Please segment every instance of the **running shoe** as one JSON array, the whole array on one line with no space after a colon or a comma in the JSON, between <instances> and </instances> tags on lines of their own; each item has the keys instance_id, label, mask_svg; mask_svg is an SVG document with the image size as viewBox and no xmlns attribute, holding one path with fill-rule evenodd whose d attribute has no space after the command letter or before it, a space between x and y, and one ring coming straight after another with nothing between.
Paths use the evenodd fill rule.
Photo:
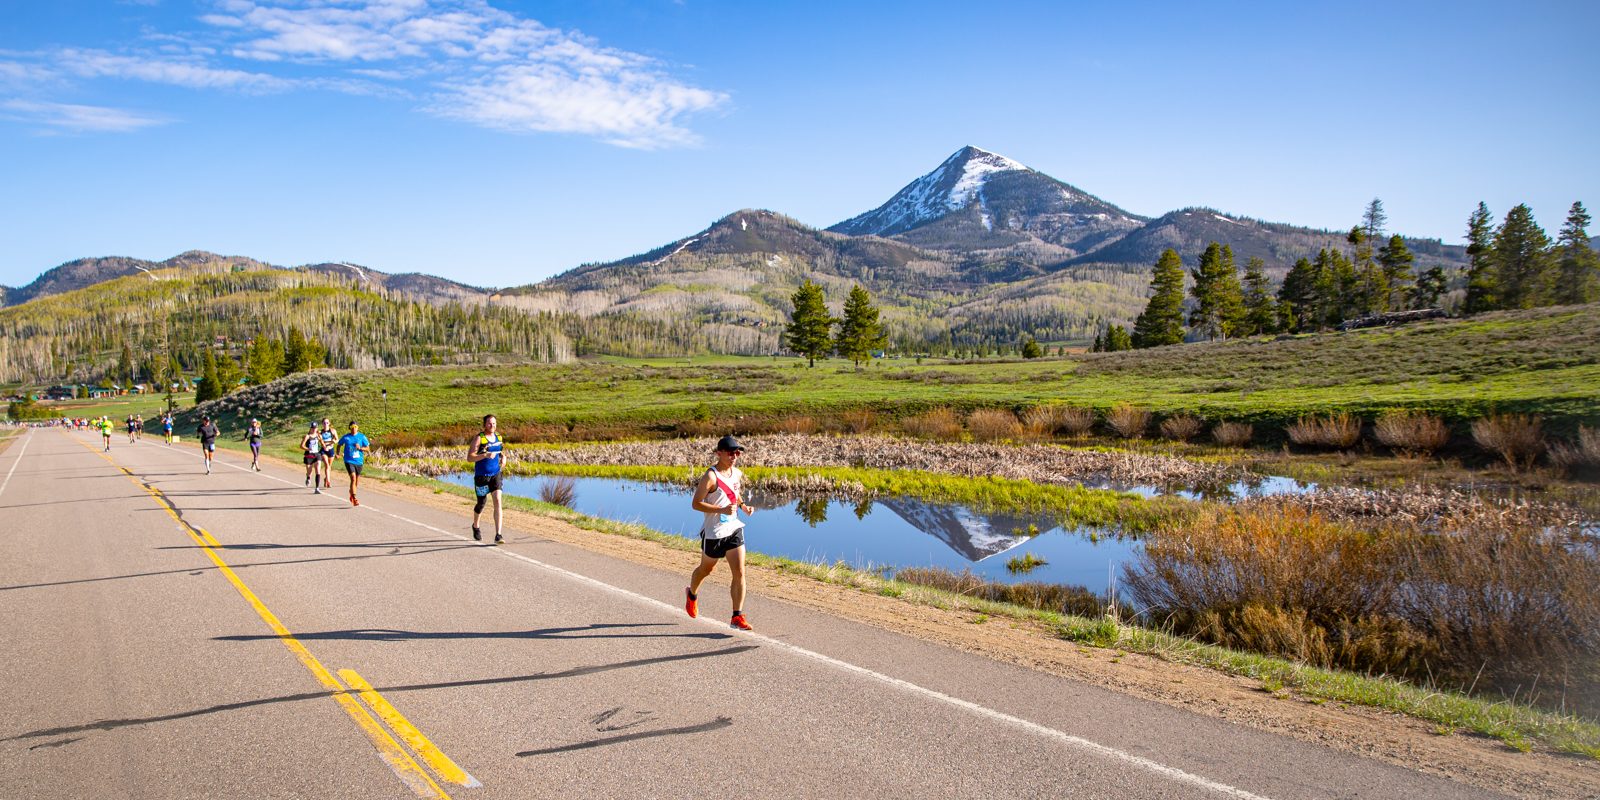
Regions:
<instances>
[{"instance_id":1,"label":"running shoe","mask_svg":"<svg viewBox=\"0 0 1600 800\"><path fill-rule=\"evenodd\" d=\"M322 491L320 486L314 488L314 492L313 493L318 495L322 494Z\"/></svg>"},{"instance_id":2,"label":"running shoe","mask_svg":"<svg viewBox=\"0 0 1600 800\"><path fill-rule=\"evenodd\" d=\"M687 586L685 589L685 603L684 607L686 612L689 617L693 618L697 617L697 598L693 595Z\"/></svg>"},{"instance_id":3,"label":"running shoe","mask_svg":"<svg viewBox=\"0 0 1600 800\"><path fill-rule=\"evenodd\" d=\"M311 480L309 476L305 479L304 484L306 486L310 486Z\"/></svg>"},{"instance_id":4,"label":"running shoe","mask_svg":"<svg viewBox=\"0 0 1600 800\"><path fill-rule=\"evenodd\" d=\"M494 544L501 544L503 541L503 536L499 533L497 533L494 539Z\"/></svg>"},{"instance_id":5,"label":"running shoe","mask_svg":"<svg viewBox=\"0 0 1600 800\"><path fill-rule=\"evenodd\" d=\"M359 504L356 497L353 491L349 496L350 503L354 506L360 505Z\"/></svg>"},{"instance_id":6,"label":"running shoe","mask_svg":"<svg viewBox=\"0 0 1600 800\"><path fill-rule=\"evenodd\" d=\"M732 617L729 625L733 628L745 631L753 631L753 627L749 623L744 615L740 614Z\"/></svg>"},{"instance_id":7,"label":"running shoe","mask_svg":"<svg viewBox=\"0 0 1600 800\"><path fill-rule=\"evenodd\" d=\"M481 541L481 529L477 526L472 526L471 530L472 530L473 539L476 541Z\"/></svg>"}]
</instances>

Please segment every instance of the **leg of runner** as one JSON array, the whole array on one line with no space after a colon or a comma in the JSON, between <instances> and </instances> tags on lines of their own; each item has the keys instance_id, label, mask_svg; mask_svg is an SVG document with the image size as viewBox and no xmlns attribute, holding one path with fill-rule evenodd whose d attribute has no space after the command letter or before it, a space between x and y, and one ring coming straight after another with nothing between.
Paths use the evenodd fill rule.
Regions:
<instances>
[{"instance_id":1,"label":"leg of runner","mask_svg":"<svg viewBox=\"0 0 1600 800\"><path fill-rule=\"evenodd\" d=\"M746 591L744 572L744 563L745 549L742 545L729 550L726 557L731 572L730 581L730 594L733 611L730 624L735 628L743 630L753 630L746 619L742 609Z\"/></svg>"},{"instance_id":2,"label":"leg of runner","mask_svg":"<svg viewBox=\"0 0 1600 800\"><path fill-rule=\"evenodd\" d=\"M702 553L701 562L691 573L690 585L685 589L686 600L685 605L686 614L691 617L698 617L697 597L699 589L704 580L713 572L718 560Z\"/></svg>"},{"instance_id":3,"label":"leg of runner","mask_svg":"<svg viewBox=\"0 0 1600 800\"><path fill-rule=\"evenodd\" d=\"M349 497L350 501L353 506L359 506L359 502L357 496L357 489L361 475L359 466L355 466L346 461L346 467L350 482L350 488Z\"/></svg>"},{"instance_id":4,"label":"leg of runner","mask_svg":"<svg viewBox=\"0 0 1600 800\"><path fill-rule=\"evenodd\" d=\"M501 490L497 489L491 493L493 501L494 509L495 537L494 541L497 545L503 541L502 530L503 515L502 498L502 494Z\"/></svg>"}]
</instances>

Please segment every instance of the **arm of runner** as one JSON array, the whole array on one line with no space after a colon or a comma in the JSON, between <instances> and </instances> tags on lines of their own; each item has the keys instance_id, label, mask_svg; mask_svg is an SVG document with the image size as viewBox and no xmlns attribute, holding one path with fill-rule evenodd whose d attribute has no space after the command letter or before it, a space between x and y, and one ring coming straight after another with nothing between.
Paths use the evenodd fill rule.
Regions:
<instances>
[{"instance_id":1,"label":"arm of runner","mask_svg":"<svg viewBox=\"0 0 1600 800\"><path fill-rule=\"evenodd\" d=\"M704 513L730 514L734 512L732 504L720 507L709 504L704 500L714 485L714 479L708 470L697 485L692 504L693 509Z\"/></svg>"}]
</instances>

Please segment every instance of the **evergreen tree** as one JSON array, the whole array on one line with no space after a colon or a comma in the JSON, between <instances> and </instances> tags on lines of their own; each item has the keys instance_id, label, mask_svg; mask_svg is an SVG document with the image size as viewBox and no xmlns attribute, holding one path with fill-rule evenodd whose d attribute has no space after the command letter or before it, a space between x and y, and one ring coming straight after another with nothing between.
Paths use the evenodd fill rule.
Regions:
<instances>
[{"instance_id":1,"label":"evergreen tree","mask_svg":"<svg viewBox=\"0 0 1600 800\"><path fill-rule=\"evenodd\" d=\"M238 385L243 374L243 370L239 363L231 356L225 352L216 361L217 383L216 396L221 397L231 393Z\"/></svg>"},{"instance_id":2,"label":"evergreen tree","mask_svg":"<svg viewBox=\"0 0 1600 800\"><path fill-rule=\"evenodd\" d=\"M1151 283L1152 295L1145 309L1136 320L1132 339L1135 347L1146 348L1182 343L1184 337L1183 322L1183 286L1184 274L1180 258L1175 250L1168 248L1163 252L1154 266Z\"/></svg>"},{"instance_id":3,"label":"evergreen tree","mask_svg":"<svg viewBox=\"0 0 1600 800\"><path fill-rule=\"evenodd\" d=\"M1264 271L1264 263L1261 258L1252 256L1247 261L1244 282L1244 301L1245 315L1240 327L1240 335L1252 335L1277 332L1278 310L1271 294L1269 281Z\"/></svg>"},{"instance_id":4,"label":"evergreen tree","mask_svg":"<svg viewBox=\"0 0 1600 800\"><path fill-rule=\"evenodd\" d=\"M1092 345L1091 352L1105 352L1104 332L1098 330Z\"/></svg>"},{"instance_id":5,"label":"evergreen tree","mask_svg":"<svg viewBox=\"0 0 1600 800\"><path fill-rule=\"evenodd\" d=\"M200 385L196 388L195 401L197 405L222 396L216 360L210 347L206 347L203 359L202 379Z\"/></svg>"},{"instance_id":6,"label":"evergreen tree","mask_svg":"<svg viewBox=\"0 0 1600 800\"><path fill-rule=\"evenodd\" d=\"M857 284L851 289L844 307L844 315L834 341L834 348L841 357L851 360L858 370L861 363L870 359L872 351L883 349L889 339L879 320L879 310L872 304L869 293Z\"/></svg>"},{"instance_id":7,"label":"evergreen tree","mask_svg":"<svg viewBox=\"0 0 1600 800\"><path fill-rule=\"evenodd\" d=\"M1038 343L1033 337L1029 337L1023 344L1021 352L1022 357L1026 359L1033 359L1038 358L1044 355L1044 351Z\"/></svg>"},{"instance_id":8,"label":"evergreen tree","mask_svg":"<svg viewBox=\"0 0 1600 800\"><path fill-rule=\"evenodd\" d=\"M1367 206L1363 214L1363 220L1361 226L1365 240L1369 245L1382 239L1387 221L1387 217L1380 199L1374 198Z\"/></svg>"},{"instance_id":9,"label":"evergreen tree","mask_svg":"<svg viewBox=\"0 0 1600 800\"><path fill-rule=\"evenodd\" d=\"M1303 257L1298 259L1286 276L1277 294L1280 312L1280 328L1292 331L1314 330L1321 326L1317 311L1319 275L1317 268L1311 261Z\"/></svg>"},{"instance_id":10,"label":"evergreen tree","mask_svg":"<svg viewBox=\"0 0 1600 800\"><path fill-rule=\"evenodd\" d=\"M118 384L124 388L128 388L132 384L133 372L133 356L131 348L124 340L116 369L116 376Z\"/></svg>"},{"instance_id":11,"label":"evergreen tree","mask_svg":"<svg viewBox=\"0 0 1600 800\"><path fill-rule=\"evenodd\" d=\"M1318 269L1318 298L1323 314L1318 329L1334 326L1358 313L1360 277L1353 262L1336 248L1320 252L1316 265Z\"/></svg>"},{"instance_id":12,"label":"evergreen tree","mask_svg":"<svg viewBox=\"0 0 1600 800\"><path fill-rule=\"evenodd\" d=\"M1390 291L1384 272L1377 262L1369 259L1359 269L1353 291L1347 303L1347 316L1358 316L1387 310Z\"/></svg>"},{"instance_id":13,"label":"evergreen tree","mask_svg":"<svg viewBox=\"0 0 1600 800\"><path fill-rule=\"evenodd\" d=\"M309 354L307 350L305 337L297 326L291 325L286 336L284 348L283 373L287 375L305 371L310 368Z\"/></svg>"},{"instance_id":14,"label":"evergreen tree","mask_svg":"<svg viewBox=\"0 0 1600 800\"><path fill-rule=\"evenodd\" d=\"M1426 271L1418 278L1412 294L1412 307L1421 309L1432 308L1436 307L1447 288L1447 277L1442 267L1435 265Z\"/></svg>"},{"instance_id":15,"label":"evergreen tree","mask_svg":"<svg viewBox=\"0 0 1600 800\"><path fill-rule=\"evenodd\" d=\"M1555 288L1552 299L1558 304L1578 304L1600 301L1600 258L1592 248L1586 229L1592 220L1581 202L1573 202L1569 214L1558 236Z\"/></svg>"},{"instance_id":16,"label":"evergreen tree","mask_svg":"<svg viewBox=\"0 0 1600 800\"><path fill-rule=\"evenodd\" d=\"M1469 258L1467 277L1467 291L1464 310L1468 315L1494 309L1499 306L1499 293L1490 259L1494 234L1493 219L1485 203L1481 201L1469 218L1466 238L1467 244L1466 251Z\"/></svg>"},{"instance_id":17,"label":"evergreen tree","mask_svg":"<svg viewBox=\"0 0 1600 800\"><path fill-rule=\"evenodd\" d=\"M1412 286L1414 279L1412 270L1415 258L1400 235L1392 235L1387 244L1380 248L1378 258L1388 290L1385 310L1401 310L1412 307Z\"/></svg>"},{"instance_id":18,"label":"evergreen tree","mask_svg":"<svg viewBox=\"0 0 1600 800\"><path fill-rule=\"evenodd\" d=\"M284 363L283 342L264 336L258 336L252 343L246 354L246 367L249 380L252 385L265 384L282 376Z\"/></svg>"},{"instance_id":19,"label":"evergreen tree","mask_svg":"<svg viewBox=\"0 0 1600 800\"><path fill-rule=\"evenodd\" d=\"M1109 352L1114 352L1130 350L1134 347L1132 339L1127 330L1121 324L1114 324L1107 329L1105 349Z\"/></svg>"},{"instance_id":20,"label":"evergreen tree","mask_svg":"<svg viewBox=\"0 0 1600 800\"><path fill-rule=\"evenodd\" d=\"M1500 296L1499 307L1519 310L1545 304L1550 295L1548 270L1549 260L1547 250L1550 244L1548 236L1536 223L1527 204L1520 204L1509 211L1495 235L1491 259Z\"/></svg>"},{"instance_id":21,"label":"evergreen tree","mask_svg":"<svg viewBox=\"0 0 1600 800\"><path fill-rule=\"evenodd\" d=\"M825 358L833 346L831 330L836 320L828 314L822 288L808 279L792 295L793 311L791 321L783 335L784 344L792 351L807 358L809 366L813 366L817 357Z\"/></svg>"},{"instance_id":22,"label":"evergreen tree","mask_svg":"<svg viewBox=\"0 0 1600 800\"><path fill-rule=\"evenodd\" d=\"M1190 326L1212 339L1227 339L1244 317L1243 296L1231 247L1211 242L1200 257L1198 267L1191 274L1194 280L1190 295L1196 300L1196 305L1189 317Z\"/></svg>"}]
</instances>

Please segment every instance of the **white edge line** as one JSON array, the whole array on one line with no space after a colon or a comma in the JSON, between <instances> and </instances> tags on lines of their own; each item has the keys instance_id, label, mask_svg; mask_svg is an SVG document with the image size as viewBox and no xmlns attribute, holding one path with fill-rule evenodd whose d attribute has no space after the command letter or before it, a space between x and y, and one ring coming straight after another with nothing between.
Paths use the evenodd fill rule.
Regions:
<instances>
[{"instance_id":1,"label":"white edge line","mask_svg":"<svg viewBox=\"0 0 1600 800\"><path fill-rule=\"evenodd\" d=\"M1001 723L1152 772L1172 780L1243 800L1270 800L1270 798L1067 733L966 700L754 632L736 632L736 636L757 639L771 646L890 686L962 709ZM484 546L484 550L525 562L569 579L631 600L650 607L676 614L682 610L670 604L500 547ZM356 507L376 513L440 534L467 541L466 536L367 505ZM291 481L226 462L219 462L240 471L261 476L292 486ZM725 626L707 619L695 619L700 624L721 629ZM193 456L200 456L184 449L177 451Z\"/></svg>"},{"instance_id":2,"label":"white edge line","mask_svg":"<svg viewBox=\"0 0 1600 800\"><path fill-rule=\"evenodd\" d=\"M12 475L25 454L27 448L33 434L31 428L26 435L13 463L8 471L4 481L0 483L0 494L3 494L8 485Z\"/></svg>"}]
</instances>

